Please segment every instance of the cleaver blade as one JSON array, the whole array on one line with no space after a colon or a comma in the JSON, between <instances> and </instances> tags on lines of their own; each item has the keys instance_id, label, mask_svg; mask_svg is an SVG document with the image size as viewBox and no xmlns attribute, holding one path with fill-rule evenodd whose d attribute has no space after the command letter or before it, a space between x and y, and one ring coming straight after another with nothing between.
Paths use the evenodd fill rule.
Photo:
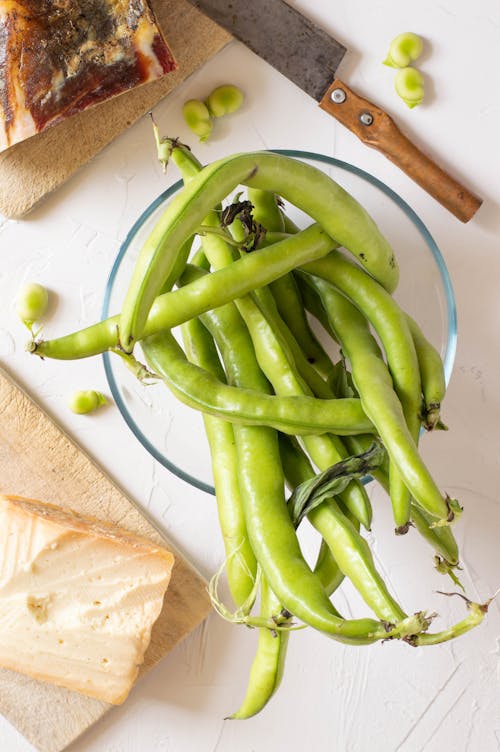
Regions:
<instances>
[{"instance_id":1,"label":"cleaver blade","mask_svg":"<svg viewBox=\"0 0 500 752\"><path fill-rule=\"evenodd\" d=\"M220 0L190 0L193 4L286 77L319 102L323 97L335 76L337 68L346 53L346 47L332 37L306 17L284 2L271 2L267 0L250 0L243 2Z\"/></svg>"}]
</instances>

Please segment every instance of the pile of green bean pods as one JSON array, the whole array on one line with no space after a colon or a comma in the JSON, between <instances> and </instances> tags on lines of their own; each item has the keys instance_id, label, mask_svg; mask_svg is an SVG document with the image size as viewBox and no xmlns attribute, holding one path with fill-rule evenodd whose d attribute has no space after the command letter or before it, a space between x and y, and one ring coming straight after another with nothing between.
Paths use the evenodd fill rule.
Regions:
<instances>
[{"instance_id":1,"label":"pile of green bean pods","mask_svg":"<svg viewBox=\"0 0 500 752\"><path fill-rule=\"evenodd\" d=\"M475 604L463 595L469 611L463 620L440 632L430 632L432 617L424 611L408 614L390 592L376 565L363 531L372 527L372 507L362 479L368 472L388 491L397 535L416 529L433 549L437 568L458 583L459 551L451 526L461 509L458 502L441 493L418 450L419 432L442 427L439 408L446 389L441 358L417 325L392 298L399 276L395 254L373 220L352 196L320 170L295 159L268 152L236 154L203 167L188 148L174 140L157 138L160 160L177 164L185 184L171 201L142 247L119 315L58 339L30 342L29 350L42 357L73 360L113 350L141 373L150 373L162 380L178 399L202 413L211 455L218 513L226 554L224 565L234 608L219 602L216 574L209 588L215 607L226 619L258 629L259 639L245 699L231 718L251 717L264 707L281 682L288 640L294 629L309 626L352 646L397 639L413 646L432 645L457 637L481 622L489 604ZM370 611L365 618L345 618L334 605L334 593L348 577ZM318 555L313 567L305 560L296 530L305 518L318 533ZM285 201L297 207L311 219L309 225L300 230L286 214ZM148 370L136 359L135 344L139 342ZM179 326L183 345L171 332ZM320 344L328 337L333 347Z\"/></svg>"}]
</instances>

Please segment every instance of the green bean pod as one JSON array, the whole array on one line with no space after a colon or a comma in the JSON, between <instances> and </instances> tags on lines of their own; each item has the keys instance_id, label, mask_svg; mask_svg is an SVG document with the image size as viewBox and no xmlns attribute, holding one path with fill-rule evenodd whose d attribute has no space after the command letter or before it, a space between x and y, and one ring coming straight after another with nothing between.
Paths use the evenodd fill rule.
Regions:
<instances>
[{"instance_id":1,"label":"green bean pod","mask_svg":"<svg viewBox=\"0 0 500 752\"><path fill-rule=\"evenodd\" d=\"M390 594L385 583L376 568L370 548L353 523L340 509L337 503L332 499L310 510L307 515L308 519L320 534L331 552L334 559L340 570L354 585L367 604L374 612L378 618L392 623L399 622L408 617ZM280 444L281 456L284 461L283 467L286 475L287 470L293 474L293 482L297 485L313 478L315 474L311 466L302 460L296 450L292 461L293 445L285 439Z\"/></svg>"},{"instance_id":2,"label":"green bean pod","mask_svg":"<svg viewBox=\"0 0 500 752\"><path fill-rule=\"evenodd\" d=\"M258 363L279 396L296 396L311 395L311 391L296 369L293 359L287 351L286 343L276 334L276 330L248 296L239 300L238 305L252 338ZM340 439L333 435L322 436L304 435L305 447L320 470L324 470L347 456L347 452ZM369 529L371 524L372 512L370 503L364 487L358 481L350 483L342 493L340 498L365 527Z\"/></svg>"},{"instance_id":3,"label":"green bean pod","mask_svg":"<svg viewBox=\"0 0 500 752\"><path fill-rule=\"evenodd\" d=\"M412 435L418 434L421 387L417 357L406 316L393 298L371 278L337 252L330 255L328 259L319 260L305 266L307 271L333 284L337 289L351 300L373 326L381 341L385 352L395 389L400 399Z\"/></svg>"},{"instance_id":4,"label":"green bean pod","mask_svg":"<svg viewBox=\"0 0 500 752\"><path fill-rule=\"evenodd\" d=\"M143 337L147 319L154 301L176 262L180 249L188 237L195 233L206 215L239 183L250 176L256 168L253 162L242 161L231 164L232 169L223 171L215 162L190 180L168 205L143 245L133 271L127 292L123 303L119 326L119 345L127 352L131 351L136 341Z\"/></svg>"},{"instance_id":5,"label":"green bean pod","mask_svg":"<svg viewBox=\"0 0 500 752\"><path fill-rule=\"evenodd\" d=\"M297 373L313 394L323 399L331 399L334 395L329 385L312 364L307 359L301 346L288 326L279 313L275 298L268 286L252 292L252 298L262 313L274 330L275 336L279 338L282 348L290 362L294 364Z\"/></svg>"},{"instance_id":6,"label":"green bean pod","mask_svg":"<svg viewBox=\"0 0 500 752\"><path fill-rule=\"evenodd\" d=\"M236 454L233 428L230 422L205 414L203 418L212 461L212 468L220 526L225 547L227 580L231 594L236 605L240 606L246 601L253 589L257 573L256 560L248 540L238 483ZM222 382L226 378L210 335L196 318L182 325L182 335L187 354L192 362L207 370Z\"/></svg>"},{"instance_id":7,"label":"green bean pod","mask_svg":"<svg viewBox=\"0 0 500 752\"><path fill-rule=\"evenodd\" d=\"M450 526L432 527L433 518L418 506L412 503L411 515L411 519L416 528L425 540L429 543L436 553L443 557L452 568L459 564L459 553L458 546Z\"/></svg>"},{"instance_id":8,"label":"green bean pod","mask_svg":"<svg viewBox=\"0 0 500 752\"><path fill-rule=\"evenodd\" d=\"M427 339L418 324L407 314L408 325L415 345L421 378L423 399L421 414L422 421L425 429L430 431L436 428L443 428L440 418L441 403L445 396L446 390L446 384L443 364L440 354Z\"/></svg>"},{"instance_id":9,"label":"green bean pod","mask_svg":"<svg viewBox=\"0 0 500 752\"><path fill-rule=\"evenodd\" d=\"M362 265L390 291L395 289L398 279L397 263L392 250L371 218L355 199L319 169L290 158L266 152L235 155L212 163L204 168L173 198L141 249L124 302L120 319L120 345L129 353L137 340L142 338L150 310L172 267L183 243L192 235L208 213L240 184L276 192L301 208L324 228L330 237L352 252Z\"/></svg>"},{"instance_id":10,"label":"green bean pod","mask_svg":"<svg viewBox=\"0 0 500 752\"><path fill-rule=\"evenodd\" d=\"M293 274L296 280L307 309L318 321L326 332L332 339L332 341L337 342L337 338L331 327L327 312L322 303L319 295L310 284L305 281L303 276L298 272ZM358 434L343 438L347 448L351 454L360 454L368 450L373 440L372 435L368 434ZM335 396L343 398L347 397L347 392L337 390L335 385L331 379L329 383ZM389 459L387 458L382 467L387 476L387 484L383 486L389 495L388 475L389 469ZM371 338L371 345L374 349L374 353L378 350L380 358L382 358L382 354L375 340ZM380 476L380 469L373 472L373 475L378 481ZM355 395L359 396L355 387L351 382ZM337 370L341 364L340 360L335 366ZM353 393L351 388L348 393Z\"/></svg>"},{"instance_id":11,"label":"green bean pod","mask_svg":"<svg viewBox=\"0 0 500 752\"><path fill-rule=\"evenodd\" d=\"M273 386L277 394L295 396L310 395L311 391L295 366L294 355L302 362L303 355L290 332L284 332L286 325L281 321L271 294L264 287L254 293L267 314L266 318L249 295L236 300L236 305L250 333L258 364ZM323 470L348 455L338 436L305 438L311 445L314 459ZM342 494L345 503L364 525L369 529L373 512L364 487L358 481L350 483ZM219 235L212 238L203 238L202 243L208 258L216 269L233 263L231 250ZM235 331L241 336L241 322L236 321L224 326L218 316L218 323L211 330L218 343L227 331L225 345L220 345L228 358L234 359L235 354L240 352L239 347L235 347L234 338ZM281 227L281 216L275 202L270 200L270 194L265 192L256 193L250 190L249 194L253 199L261 202L261 213L256 216L265 220L264 211L273 230ZM321 396L330 396L330 392L321 378L314 372L309 374ZM248 366L248 344L245 348ZM290 343L294 347L294 354L290 349ZM231 344L228 354L227 341ZM305 370L310 365L305 362ZM211 220L216 220L212 213ZM276 211L273 217L273 206ZM274 329L269 325L271 320Z\"/></svg>"},{"instance_id":12,"label":"green bean pod","mask_svg":"<svg viewBox=\"0 0 500 752\"><path fill-rule=\"evenodd\" d=\"M269 292L265 286L253 291L252 295L264 314L269 314L270 303L274 308L273 321L282 345L287 348L288 356L294 360L302 377L309 383L315 395L327 399L333 396L323 380L307 361L297 342L280 317ZM284 223L273 194L266 191L259 191L255 189L248 189L249 199L256 203L256 212L255 219L260 222L264 222L270 227L272 232L281 230ZM208 258L214 269L221 269L233 263L235 259L234 251L220 236L208 234L202 238L202 246ZM220 218L217 212L211 212L205 220L211 225L217 227L220 223ZM236 305L240 310L245 301L236 300Z\"/></svg>"},{"instance_id":13,"label":"green bean pod","mask_svg":"<svg viewBox=\"0 0 500 752\"><path fill-rule=\"evenodd\" d=\"M246 522L252 548L271 588L285 608L307 623L335 634L340 629L339 639L357 644L366 644L385 637L383 626L372 620L356 620L354 624L342 626L344 622L336 613L325 594L320 580L315 577L303 559L293 526L289 517L283 495L283 478L279 471L281 466L275 431L261 426L234 426L238 458L239 484L245 511ZM231 333L239 330L234 325L222 326L220 310L207 312L202 318L208 326L213 325L218 344L230 381L241 386L248 385L254 389L270 389L269 385L262 373L246 366L245 350L235 347ZM300 580L294 580L299 575L307 580L304 590L300 587ZM284 581L277 575L281 567ZM260 544L258 553L254 546L256 541ZM271 564L271 579L266 571ZM283 593L290 599L289 604L283 598ZM264 541L260 533L261 529L265 531ZM310 590L312 594L312 602L308 602ZM289 572L288 555L292 566ZM285 529L281 528L284 515ZM274 531L278 537L274 540ZM277 552L273 551L277 543Z\"/></svg>"},{"instance_id":14,"label":"green bean pod","mask_svg":"<svg viewBox=\"0 0 500 752\"><path fill-rule=\"evenodd\" d=\"M410 333L406 316L394 300L378 285L369 277L337 253L332 255L325 265L320 261L306 265L307 270L333 284L359 308L373 325L383 344L395 389L400 400L413 445L417 442L420 428L420 416L421 389L418 362L414 344ZM413 464L402 467L401 462L395 461L395 468L400 475L409 493L401 494L401 507L407 524L410 502L409 494L413 493L414 499L432 514L446 521L450 514L450 510L416 451ZM401 446L408 446L405 442L397 446L392 444L392 459ZM420 480L425 487L426 501L423 500L423 487L420 491L417 486Z\"/></svg>"},{"instance_id":15,"label":"green bean pod","mask_svg":"<svg viewBox=\"0 0 500 752\"><path fill-rule=\"evenodd\" d=\"M288 274L274 281L271 285L271 291L274 298L276 309L272 319L280 325L280 332L287 340L299 372L317 396L332 397L315 389L313 383L321 389L322 383L315 376L316 369L326 379L332 367L331 361L314 335L308 323L298 289L292 275ZM285 217L278 204L278 197L272 192L249 188L247 194L253 206L252 214L255 220L269 231L276 232L285 231ZM266 288L262 288L253 295L265 316L270 307L269 294Z\"/></svg>"},{"instance_id":16,"label":"green bean pod","mask_svg":"<svg viewBox=\"0 0 500 752\"><path fill-rule=\"evenodd\" d=\"M289 638L289 632L286 628L273 631L266 628L259 628L259 634L257 651L251 667L247 691L244 699L238 710L228 718L233 719L246 719L252 717L262 710L276 692L282 680L287 647ZM260 614L263 618L278 620L282 611L282 607L278 599L274 595L264 578L261 583Z\"/></svg>"},{"instance_id":17,"label":"green bean pod","mask_svg":"<svg viewBox=\"0 0 500 752\"><path fill-rule=\"evenodd\" d=\"M309 278L309 283L319 296L330 317L330 326L336 326L336 336L340 341L345 352L349 352L347 339L356 337L362 346L357 351L357 357L361 359L367 357L376 362L379 375L386 384L384 389L389 390L390 383L378 344L370 332L367 320L349 301L338 293L327 283L321 280ZM410 493L392 464L390 468L391 485L390 496L397 533L407 532L410 518ZM352 441L346 443L354 452L362 446L359 437L353 437ZM365 372L359 376L367 382L371 377L365 367ZM397 407L400 407L390 388L390 393ZM346 333L350 330L350 335Z\"/></svg>"},{"instance_id":18,"label":"green bean pod","mask_svg":"<svg viewBox=\"0 0 500 752\"><path fill-rule=\"evenodd\" d=\"M280 456L287 485L291 492L306 479L313 476L314 472L308 459L295 439L281 434L278 436ZM327 595L331 596L343 582L344 576L333 556L330 549L324 540L322 540L314 568L314 572L320 580ZM352 521L359 531L359 522L353 517Z\"/></svg>"},{"instance_id":19,"label":"green bean pod","mask_svg":"<svg viewBox=\"0 0 500 752\"><path fill-rule=\"evenodd\" d=\"M253 389L269 393L271 389L269 383L259 368L249 333L235 306L228 305L205 313L202 319L215 336L227 371L230 382L240 386L246 385ZM269 693L273 691L278 682L284 655L281 642L270 642L270 636L265 637L260 631L259 647L250 679L247 696L236 717L240 717L251 712L258 704L256 697L256 691L263 681ZM212 250L217 254L215 261L222 264L226 263L228 258L225 248L214 243ZM365 644L373 641L371 636L358 636L348 638L358 644ZM268 458L265 446L258 446L258 455L267 463ZM239 434L241 439L245 440L247 436L246 431L235 426L235 438ZM375 622L362 621L353 628L362 630ZM273 443L273 432L266 433L266 429L257 428ZM327 601L329 610L335 618L339 618L334 608ZM274 483L273 475L270 465L269 470L270 483ZM303 560L307 572L311 572ZM318 578L318 585L322 586L322 581ZM299 544L292 535L292 540ZM277 635L281 640L281 632Z\"/></svg>"},{"instance_id":20,"label":"green bean pod","mask_svg":"<svg viewBox=\"0 0 500 752\"><path fill-rule=\"evenodd\" d=\"M285 503L283 478L276 431L262 426L245 426L234 424L234 431L237 449L239 485L250 543L270 587L284 607L298 618L342 641L357 644L367 644L388 637L384 625L372 619L344 620L339 616L326 595L321 582L311 571L302 556L298 540ZM209 311L201 318L206 325L214 324L214 331L229 381L240 387L266 391L270 390L269 383L256 364L254 353L243 346L245 328L238 324L238 319L229 320L229 326L222 326L220 309ZM225 309L226 315L236 316L236 309L230 306ZM239 333L241 336L236 346L234 336Z\"/></svg>"},{"instance_id":21,"label":"green bean pod","mask_svg":"<svg viewBox=\"0 0 500 752\"><path fill-rule=\"evenodd\" d=\"M335 559L326 541L322 539L316 562L313 571L320 580L327 595L330 596L338 589L344 580L345 576ZM359 527L359 523L356 519L356 523Z\"/></svg>"},{"instance_id":22,"label":"green bean pod","mask_svg":"<svg viewBox=\"0 0 500 752\"><path fill-rule=\"evenodd\" d=\"M319 322L326 333L331 337L332 341L338 344L336 335L331 326L327 311L323 305L319 295L300 273L300 270L292 272L298 284L299 288L306 310Z\"/></svg>"},{"instance_id":23,"label":"green bean pod","mask_svg":"<svg viewBox=\"0 0 500 752\"><path fill-rule=\"evenodd\" d=\"M292 275L288 275L272 282L270 287L280 315L299 345L307 362L317 370L323 378L327 379L331 376L333 369L332 361L312 330L305 314L304 305L297 285Z\"/></svg>"},{"instance_id":24,"label":"green bean pod","mask_svg":"<svg viewBox=\"0 0 500 752\"><path fill-rule=\"evenodd\" d=\"M319 225L313 225L297 235L289 237L268 247L254 251L223 269L218 270L180 289L160 295L153 305L143 333L144 337L172 328L211 309L232 301L270 282L306 262L331 252L332 241ZM56 339L30 342L27 347L29 351L42 357L69 360L93 356L117 347L120 316L113 316L105 320L76 332Z\"/></svg>"},{"instance_id":25,"label":"green bean pod","mask_svg":"<svg viewBox=\"0 0 500 752\"><path fill-rule=\"evenodd\" d=\"M397 466L393 463L389 463L389 481L390 487L389 494L391 502L395 527L394 531L396 535L403 535L408 532L411 521L411 494Z\"/></svg>"},{"instance_id":26,"label":"green bean pod","mask_svg":"<svg viewBox=\"0 0 500 752\"><path fill-rule=\"evenodd\" d=\"M287 610L305 623L328 634L336 640L352 644L368 644L387 637L387 632L381 622L371 619L346 620L339 617L326 595L321 582L311 571L303 558L295 531L289 516L283 493L283 480L276 434L272 429L262 427L234 426L239 465L239 479L248 531L252 548L267 580L274 593Z\"/></svg>"},{"instance_id":27,"label":"green bean pod","mask_svg":"<svg viewBox=\"0 0 500 752\"><path fill-rule=\"evenodd\" d=\"M416 502L426 509L431 516L438 520L446 520L450 514L450 510L418 452L414 439L408 428L400 401L394 390L391 375L379 355L378 347L374 348L372 334L368 336L364 317L360 316L352 304L329 284L311 277L310 281L319 292L330 316L330 321L342 343L342 348L351 364L353 378L364 408L378 430L390 457L391 463L395 464ZM309 270L314 265L308 265Z\"/></svg>"},{"instance_id":28,"label":"green bean pod","mask_svg":"<svg viewBox=\"0 0 500 752\"><path fill-rule=\"evenodd\" d=\"M328 545L339 568L351 581L368 605L378 618L393 623L401 621L407 617L399 605L390 594L384 581L375 567L372 554L367 542L357 531L355 527L332 499L329 503L329 514L325 514L321 504L308 514L308 519L321 535Z\"/></svg>"},{"instance_id":29,"label":"green bean pod","mask_svg":"<svg viewBox=\"0 0 500 752\"><path fill-rule=\"evenodd\" d=\"M421 388L417 356L405 315L393 299L370 278L338 254L331 258L331 262L316 268L319 276L333 283L343 293L349 297L373 325L383 344L395 390L401 402L402 409L412 438L417 443L420 429L420 400ZM392 462L390 466L390 495L397 535L407 533L410 522L411 494L398 466Z\"/></svg>"},{"instance_id":30,"label":"green bean pod","mask_svg":"<svg viewBox=\"0 0 500 752\"><path fill-rule=\"evenodd\" d=\"M288 328L299 347L303 361L313 365L325 379L330 375L332 368L331 360L311 329L304 308L298 288L293 276L289 274L274 281L270 286L277 308L279 315ZM295 224L290 222L279 205L279 200L275 193L254 189L248 189L248 196L254 207L252 213L256 220L269 230L278 231L290 231L294 234L300 230ZM300 372L307 379L302 370L301 364L294 352L295 359Z\"/></svg>"},{"instance_id":31,"label":"green bean pod","mask_svg":"<svg viewBox=\"0 0 500 752\"><path fill-rule=\"evenodd\" d=\"M149 367L161 377L177 398L185 404L206 414L234 423L250 425L267 425L288 434L297 435L309 435L334 431L340 435L370 431L372 425L363 412L360 401L356 399L319 400L310 396L278 396L264 393L260 391L227 385L207 370L189 362L173 336L168 330L143 340L142 346ZM216 314L204 314L204 321L217 317L216 327L220 327L222 314L219 309Z\"/></svg>"}]
</instances>

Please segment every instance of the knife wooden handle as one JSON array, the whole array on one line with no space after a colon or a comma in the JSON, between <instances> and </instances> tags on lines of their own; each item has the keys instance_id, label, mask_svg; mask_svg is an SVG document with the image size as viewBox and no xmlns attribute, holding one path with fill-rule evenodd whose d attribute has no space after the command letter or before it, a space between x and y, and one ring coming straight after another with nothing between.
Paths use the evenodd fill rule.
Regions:
<instances>
[{"instance_id":1,"label":"knife wooden handle","mask_svg":"<svg viewBox=\"0 0 500 752\"><path fill-rule=\"evenodd\" d=\"M366 144L380 151L462 222L469 221L483 202L438 166L434 161L420 150L405 136L387 113L369 101L360 97L337 78L332 83L320 102L320 107L333 116L354 133Z\"/></svg>"}]
</instances>

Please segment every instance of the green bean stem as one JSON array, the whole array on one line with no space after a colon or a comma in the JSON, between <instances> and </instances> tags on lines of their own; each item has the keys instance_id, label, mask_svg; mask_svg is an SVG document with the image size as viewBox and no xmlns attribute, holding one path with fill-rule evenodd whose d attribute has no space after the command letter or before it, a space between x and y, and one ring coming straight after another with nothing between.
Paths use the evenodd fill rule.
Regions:
<instances>
[{"instance_id":1,"label":"green bean stem","mask_svg":"<svg viewBox=\"0 0 500 752\"><path fill-rule=\"evenodd\" d=\"M178 140L180 139L167 137L161 138L159 132L157 125L152 116L154 136L156 142L158 158L165 171L170 160L174 162L180 171L184 182L189 182L193 177L199 173L203 166L195 156L189 147Z\"/></svg>"},{"instance_id":2,"label":"green bean stem","mask_svg":"<svg viewBox=\"0 0 500 752\"><path fill-rule=\"evenodd\" d=\"M255 220L268 230L273 231L285 231L285 225L283 216L278 205L276 194L270 191L263 190L256 188L249 188L247 192L248 198L253 205L252 214Z\"/></svg>"},{"instance_id":3,"label":"green bean stem","mask_svg":"<svg viewBox=\"0 0 500 752\"><path fill-rule=\"evenodd\" d=\"M212 163L202 169L170 202L141 249L124 301L120 318L120 345L129 352L137 340L143 337L148 316L155 299L169 274L183 243L194 233L207 214L239 184L275 192L297 205L322 226L329 236L349 250L370 273L391 291L396 287L398 279L397 263L392 250L371 218L355 199L319 169L290 158L266 152L235 155Z\"/></svg>"},{"instance_id":4,"label":"green bean stem","mask_svg":"<svg viewBox=\"0 0 500 752\"><path fill-rule=\"evenodd\" d=\"M417 646L426 646L439 644L461 636L480 624L483 620L488 610L488 607L491 600L483 604L473 603L466 599L469 611L469 615L459 622L445 630L435 633L430 633L420 634L408 639L411 644Z\"/></svg>"}]
</instances>

